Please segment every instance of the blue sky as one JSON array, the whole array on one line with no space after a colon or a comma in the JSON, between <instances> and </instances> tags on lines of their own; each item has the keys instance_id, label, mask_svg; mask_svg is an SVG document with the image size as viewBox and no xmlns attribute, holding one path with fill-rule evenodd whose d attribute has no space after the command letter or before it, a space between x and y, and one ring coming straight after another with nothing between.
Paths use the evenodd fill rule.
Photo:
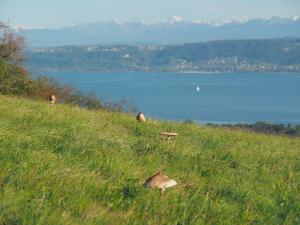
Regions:
<instances>
[{"instance_id":1,"label":"blue sky","mask_svg":"<svg viewBox=\"0 0 300 225\"><path fill-rule=\"evenodd\" d=\"M300 16L300 0L146 0L87 0L0 0L0 20L8 22L13 26L20 24L31 26L59 27L73 23L106 21L116 19L123 21L130 21L138 19L143 19L150 22L156 22L161 21L171 16L180 16L187 20L210 19L208 20L216 19L220 20L236 18L246 19L253 18L268 18L274 16L285 17Z\"/></svg>"}]
</instances>

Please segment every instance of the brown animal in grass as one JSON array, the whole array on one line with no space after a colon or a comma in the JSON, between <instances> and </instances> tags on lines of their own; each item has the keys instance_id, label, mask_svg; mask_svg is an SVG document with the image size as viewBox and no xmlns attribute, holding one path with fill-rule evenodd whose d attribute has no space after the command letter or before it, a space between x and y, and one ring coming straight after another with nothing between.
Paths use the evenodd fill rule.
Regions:
<instances>
[{"instance_id":1,"label":"brown animal in grass","mask_svg":"<svg viewBox=\"0 0 300 225\"><path fill-rule=\"evenodd\" d=\"M53 94L49 96L49 101L51 105L52 108L56 100L56 96Z\"/></svg>"},{"instance_id":2,"label":"brown animal in grass","mask_svg":"<svg viewBox=\"0 0 300 225\"><path fill-rule=\"evenodd\" d=\"M161 172L159 172L157 173L146 180L144 184L146 187L153 188L157 188L160 190L160 194L162 194L166 189L177 185L177 183L175 180L171 179L166 175Z\"/></svg>"},{"instance_id":3,"label":"brown animal in grass","mask_svg":"<svg viewBox=\"0 0 300 225\"><path fill-rule=\"evenodd\" d=\"M144 114L140 112L140 114L139 112L136 118L138 122L145 122L146 119L145 118Z\"/></svg>"}]
</instances>

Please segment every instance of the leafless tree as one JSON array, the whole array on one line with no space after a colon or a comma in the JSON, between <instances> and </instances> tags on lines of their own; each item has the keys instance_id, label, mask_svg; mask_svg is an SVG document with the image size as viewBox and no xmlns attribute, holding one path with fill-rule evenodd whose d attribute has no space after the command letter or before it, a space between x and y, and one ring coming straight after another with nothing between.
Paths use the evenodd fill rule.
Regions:
<instances>
[{"instance_id":1,"label":"leafless tree","mask_svg":"<svg viewBox=\"0 0 300 225\"><path fill-rule=\"evenodd\" d=\"M24 55L25 45L25 39L22 37L17 36L16 33L11 30L8 25L0 21L0 60L2 60L7 63L14 64L19 64L23 62L26 59Z\"/></svg>"}]
</instances>

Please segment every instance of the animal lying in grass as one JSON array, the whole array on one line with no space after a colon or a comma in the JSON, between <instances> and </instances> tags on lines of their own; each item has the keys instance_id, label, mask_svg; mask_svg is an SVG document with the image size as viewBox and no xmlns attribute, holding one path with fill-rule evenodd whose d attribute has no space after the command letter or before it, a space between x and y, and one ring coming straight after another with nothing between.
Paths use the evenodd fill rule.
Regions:
<instances>
[{"instance_id":1,"label":"animal lying in grass","mask_svg":"<svg viewBox=\"0 0 300 225\"><path fill-rule=\"evenodd\" d=\"M56 100L56 96L53 94L49 96L49 101L51 105L52 108Z\"/></svg>"},{"instance_id":2,"label":"animal lying in grass","mask_svg":"<svg viewBox=\"0 0 300 225\"><path fill-rule=\"evenodd\" d=\"M153 188L157 188L160 190L160 194L162 194L166 189L177 185L177 183L175 180L171 179L166 175L161 172L159 172L157 173L146 180L144 184L146 187Z\"/></svg>"},{"instance_id":3,"label":"animal lying in grass","mask_svg":"<svg viewBox=\"0 0 300 225\"><path fill-rule=\"evenodd\" d=\"M138 122L145 122L146 119L145 118L144 114L140 112L140 114L139 112L136 118Z\"/></svg>"}]
</instances>

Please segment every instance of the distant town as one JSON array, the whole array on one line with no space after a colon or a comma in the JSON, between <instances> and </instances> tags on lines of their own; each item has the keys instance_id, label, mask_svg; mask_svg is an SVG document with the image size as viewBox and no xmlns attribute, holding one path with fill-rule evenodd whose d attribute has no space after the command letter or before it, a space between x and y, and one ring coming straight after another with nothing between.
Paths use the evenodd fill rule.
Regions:
<instances>
[{"instance_id":1,"label":"distant town","mask_svg":"<svg viewBox=\"0 0 300 225\"><path fill-rule=\"evenodd\" d=\"M28 66L42 69L55 70L94 71L141 71L182 72L284 72L300 72L300 39L292 38L285 38L281 39L236 40L219 41L215 41L168 46L142 45L135 45L129 46L125 45L103 46L94 45L90 46L66 46L47 48L34 48L28 49L27 54L29 59Z\"/></svg>"}]
</instances>

